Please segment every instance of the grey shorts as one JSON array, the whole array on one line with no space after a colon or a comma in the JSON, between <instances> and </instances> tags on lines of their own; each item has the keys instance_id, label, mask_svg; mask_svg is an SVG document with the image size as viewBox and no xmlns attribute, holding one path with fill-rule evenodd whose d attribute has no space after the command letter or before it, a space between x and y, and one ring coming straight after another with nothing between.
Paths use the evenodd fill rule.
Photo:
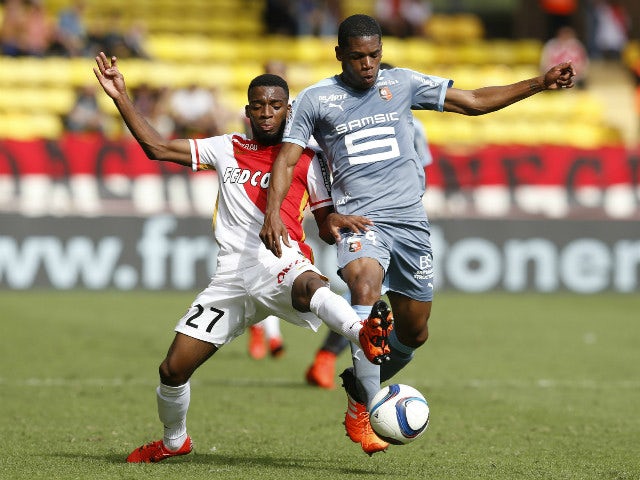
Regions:
<instances>
[{"instance_id":1,"label":"grey shorts","mask_svg":"<svg viewBox=\"0 0 640 480\"><path fill-rule=\"evenodd\" d=\"M387 287L389 291L396 292L420 301L432 301L434 280L433 259L430 240L430 226L428 221L413 222L409 224L389 224L378 221L371 226L368 232L357 234L350 232L343 233L342 238L338 243L337 263L339 270L352 261L361 258L373 258L377 260L385 271L383 290Z\"/></svg>"}]
</instances>

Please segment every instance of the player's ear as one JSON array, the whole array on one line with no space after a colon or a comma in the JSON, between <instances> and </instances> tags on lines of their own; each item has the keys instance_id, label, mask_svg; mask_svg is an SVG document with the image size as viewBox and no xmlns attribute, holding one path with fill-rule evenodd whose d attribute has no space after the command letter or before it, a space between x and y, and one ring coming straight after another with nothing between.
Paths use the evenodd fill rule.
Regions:
<instances>
[{"instance_id":1,"label":"player's ear","mask_svg":"<svg viewBox=\"0 0 640 480\"><path fill-rule=\"evenodd\" d=\"M342 62L343 57L342 52L339 46L336 46L335 49L336 59L341 62Z\"/></svg>"},{"instance_id":2,"label":"player's ear","mask_svg":"<svg viewBox=\"0 0 640 480\"><path fill-rule=\"evenodd\" d=\"M250 118L249 111L249 105L245 105L244 112L245 110L245 116L246 118Z\"/></svg>"}]
</instances>

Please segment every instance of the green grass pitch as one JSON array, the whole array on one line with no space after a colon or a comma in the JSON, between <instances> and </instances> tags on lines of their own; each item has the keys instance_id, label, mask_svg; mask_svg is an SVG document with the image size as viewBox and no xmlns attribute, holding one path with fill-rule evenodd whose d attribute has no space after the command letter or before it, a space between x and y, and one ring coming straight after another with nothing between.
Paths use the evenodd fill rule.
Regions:
<instances>
[{"instance_id":1,"label":"green grass pitch","mask_svg":"<svg viewBox=\"0 0 640 480\"><path fill-rule=\"evenodd\" d=\"M431 338L395 381L413 385L424 393L431 407L431 423L426 433L415 442L369 458L345 436L342 421L346 403L343 392L314 389L303 383L304 372L324 335L282 324L287 352L281 360L251 361L246 352L246 335L220 351L194 375L188 424L196 452L155 465L128 465L123 461L130 450L162 435L155 404L156 370L173 336L172 328L193 298L194 293L94 292L0 292L0 479L382 479L553 479L640 479L640 295L514 295L499 293L485 295L437 294L430 323ZM342 356L338 367L349 364L349 355Z\"/></svg>"}]
</instances>

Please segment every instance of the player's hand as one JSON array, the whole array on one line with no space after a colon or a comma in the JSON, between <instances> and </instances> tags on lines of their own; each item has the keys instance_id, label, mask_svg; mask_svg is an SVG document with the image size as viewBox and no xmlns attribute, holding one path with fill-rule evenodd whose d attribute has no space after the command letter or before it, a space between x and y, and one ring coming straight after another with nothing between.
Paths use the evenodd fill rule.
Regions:
<instances>
[{"instance_id":1,"label":"player's hand","mask_svg":"<svg viewBox=\"0 0 640 480\"><path fill-rule=\"evenodd\" d=\"M266 248L270 250L273 254L279 258L282 256L281 240L287 247L290 247L288 232L278 212L277 214L265 215L264 223L260 232L259 235Z\"/></svg>"},{"instance_id":2,"label":"player's hand","mask_svg":"<svg viewBox=\"0 0 640 480\"><path fill-rule=\"evenodd\" d=\"M575 84L574 80L576 73L573 64L569 61L554 66L545 74L544 79L545 88L552 90L563 88L572 88Z\"/></svg>"},{"instance_id":3,"label":"player's hand","mask_svg":"<svg viewBox=\"0 0 640 480\"><path fill-rule=\"evenodd\" d=\"M340 241L341 237L341 230L347 229L355 233L361 233L369 230L369 226L373 225L373 221L364 216L352 215L345 215L333 212L334 213L329 214L326 220L326 224L336 242Z\"/></svg>"},{"instance_id":4,"label":"player's hand","mask_svg":"<svg viewBox=\"0 0 640 480\"><path fill-rule=\"evenodd\" d=\"M126 87L123 75L120 72L117 65L117 57L112 56L110 61L102 51L95 58L97 66L93 68L94 73L100 84L106 93L113 99L115 99L123 95L126 95Z\"/></svg>"}]
</instances>

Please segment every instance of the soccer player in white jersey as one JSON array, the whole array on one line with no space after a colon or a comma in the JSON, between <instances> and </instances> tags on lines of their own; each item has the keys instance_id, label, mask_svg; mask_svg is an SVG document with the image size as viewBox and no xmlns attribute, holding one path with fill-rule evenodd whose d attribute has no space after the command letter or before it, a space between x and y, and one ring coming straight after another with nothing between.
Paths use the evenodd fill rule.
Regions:
<instances>
[{"instance_id":1,"label":"soccer player in white jersey","mask_svg":"<svg viewBox=\"0 0 640 480\"><path fill-rule=\"evenodd\" d=\"M250 325L272 313L294 324L317 330L321 320L361 346L371 361L381 362L390 352L386 343L387 329L381 329L379 318L362 322L346 300L328 289L328 279L313 265L311 248L305 242L301 219L307 203L313 212L322 238L331 243L338 237L340 228L348 228L356 233L367 229L369 222L366 218L333 213L326 171L315 152L309 148L302 151L290 190L281 209L292 241L281 249L282 255L278 258L265 248L258 235L263 219L271 166L278 152L288 111L288 85L281 77L266 74L256 77L248 87L248 105L244 108L253 128L253 140L240 133L201 139L164 140L135 109L127 93L124 78L118 69L116 56L109 59L101 52L96 58L95 75L106 93L111 97L131 132L150 159L173 162L199 170L215 168L218 172L219 190L214 217L214 235L219 247L216 272L210 283L195 299L186 313L177 323L175 337L159 369L160 384L157 390L158 415L164 426L164 438L136 448L126 459L130 463L157 462L173 456L188 454L193 448L186 427L186 418L190 400L190 376L219 349L239 335Z\"/></svg>"},{"instance_id":2,"label":"soccer player in white jersey","mask_svg":"<svg viewBox=\"0 0 640 480\"><path fill-rule=\"evenodd\" d=\"M312 134L326 155L333 174L332 195L336 210L341 213L366 216L374 222L367 232L358 233L346 232L338 242L338 266L351 294L352 307L364 319L372 305L377 306L383 316L391 314L378 304L383 280L389 287L388 296L394 316L394 327L389 336L391 351L390 361L380 366L365 361L358 350L353 351L354 369L345 371L341 376L348 395L348 407L345 419L347 434L369 454L387 449L388 444L377 437L370 427L367 405L380 387L380 382L389 379L411 360L415 350L428 339L428 324L433 296L433 274L429 224L421 199L425 189L424 172L413 146L412 109L445 111L468 115L479 115L492 112L545 90L573 87L575 72L571 63L562 63L553 67L543 75L509 85L466 90L452 88L454 81L401 68L379 71L383 48L380 26L371 16L357 14L346 18L339 26L336 56L342 67L341 73L308 87L297 96L283 139L284 144L273 165L265 221L259 237L279 257L288 235L280 215L280 206L289 186L293 169L308 139Z\"/></svg>"}]
</instances>

